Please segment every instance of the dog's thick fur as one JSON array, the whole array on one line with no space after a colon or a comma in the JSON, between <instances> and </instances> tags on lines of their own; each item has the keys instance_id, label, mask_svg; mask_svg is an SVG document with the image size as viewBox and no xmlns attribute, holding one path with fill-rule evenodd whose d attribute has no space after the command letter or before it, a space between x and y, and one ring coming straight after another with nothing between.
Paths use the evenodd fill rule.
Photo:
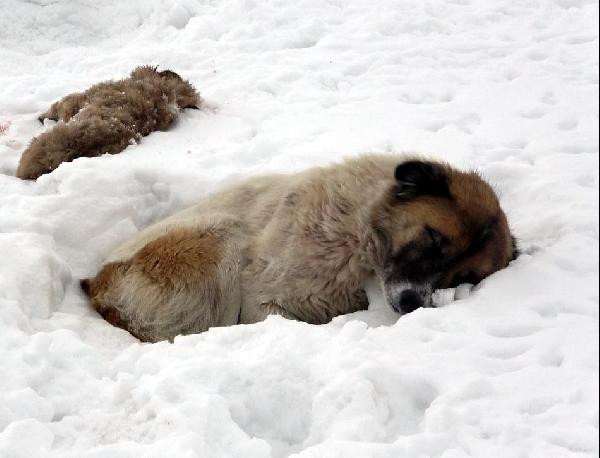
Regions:
<instances>
[{"instance_id":1,"label":"dog's thick fur","mask_svg":"<svg viewBox=\"0 0 600 458\"><path fill-rule=\"evenodd\" d=\"M132 141L136 141L154 131L167 129L175 120L179 109L201 107L202 99L191 84L170 70L158 71L155 67L141 66L132 71L130 77L121 80L102 82L93 86L84 92L71 94L52 105L49 110L38 118L42 123L46 118L59 121L54 127L34 138L23 154L16 172L16 176L23 179L36 179L43 174L51 172L63 162L71 161L79 157L94 157L106 153L114 154L123 151Z\"/></svg>"},{"instance_id":2,"label":"dog's thick fur","mask_svg":"<svg viewBox=\"0 0 600 458\"><path fill-rule=\"evenodd\" d=\"M196 205L150 227L117 249L108 259L96 277L81 282L97 311L109 321L145 341L171 339L177 335L202 332L210 327L261 321L271 312L311 323L325 323L334 316L368 308L364 287L372 279L379 280L391 305L398 311L406 312L429 305L433 289L465 282L475 283L508 264L514 256L514 245L505 216L492 189L475 173L463 173L443 164L390 155L366 155L336 165L308 170L299 174L258 177L215 194Z\"/></svg>"}]
</instances>

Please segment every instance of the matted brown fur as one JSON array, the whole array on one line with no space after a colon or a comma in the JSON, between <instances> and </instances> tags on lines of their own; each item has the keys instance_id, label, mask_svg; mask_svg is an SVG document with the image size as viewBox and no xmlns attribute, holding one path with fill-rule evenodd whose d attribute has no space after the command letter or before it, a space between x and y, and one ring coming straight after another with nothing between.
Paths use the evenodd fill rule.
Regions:
<instances>
[{"instance_id":1,"label":"matted brown fur","mask_svg":"<svg viewBox=\"0 0 600 458\"><path fill-rule=\"evenodd\" d=\"M373 280L379 282L390 305L399 312L406 313L418 307L431 305L432 290L463 282L477 282L507 265L515 254L507 220L492 189L477 173L458 171L445 164L400 156L372 154L325 167L311 169L297 174L256 177L212 195L194 206L147 228L112 253L96 278L83 282L97 310L115 309L109 318L144 340L155 341L237 323L254 323L273 313L315 324L326 323L337 315L366 309L369 303L364 289Z\"/></svg>"},{"instance_id":2,"label":"matted brown fur","mask_svg":"<svg viewBox=\"0 0 600 458\"><path fill-rule=\"evenodd\" d=\"M34 138L23 154L16 172L16 176L23 179L34 179L57 168L61 163L71 161L79 157L94 157L106 153L115 154L121 152L132 142L157 130L165 130L176 120L178 109L189 108L199 108L203 100L191 84L170 70L158 71L155 67L141 66L132 71L130 77L116 81L106 81L95 85L84 92L71 94L52 105L49 110L39 117L40 122L47 118L59 121L54 127Z\"/></svg>"}]
</instances>

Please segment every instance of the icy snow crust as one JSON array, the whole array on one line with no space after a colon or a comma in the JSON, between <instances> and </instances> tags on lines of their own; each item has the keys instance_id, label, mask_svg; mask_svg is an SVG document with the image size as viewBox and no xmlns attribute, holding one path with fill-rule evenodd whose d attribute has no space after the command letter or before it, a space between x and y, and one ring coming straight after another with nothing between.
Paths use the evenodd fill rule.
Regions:
<instances>
[{"instance_id":1,"label":"icy snow crust","mask_svg":"<svg viewBox=\"0 0 600 458\"><path fill-rule=\"evenodd\" d=\"M0 35L0 457L453 457L598 457L598 3L584 0L489 1L255 0L202 1L2 0ZM370 293L372 308L318 327L273 317L260 324L219 329L165 343L144 346L94 313L78 288L77 279L95 273L102 259L117 245L142 228L230 182L268 171L295 171L366 151L418 151L481 171L496 187L524 252L509 268L492 276L468 296L437 309L423 309L400 318L388 309L376 287ZM35 117L59 97L107 78L121 77L142 62L173 69L196 84L211 106L202 111L185 111L174 129L149 136L119 155L77 160L32 183L13 178L18 160L29 139L43 131Z\"/></svg>"}]
</instances>

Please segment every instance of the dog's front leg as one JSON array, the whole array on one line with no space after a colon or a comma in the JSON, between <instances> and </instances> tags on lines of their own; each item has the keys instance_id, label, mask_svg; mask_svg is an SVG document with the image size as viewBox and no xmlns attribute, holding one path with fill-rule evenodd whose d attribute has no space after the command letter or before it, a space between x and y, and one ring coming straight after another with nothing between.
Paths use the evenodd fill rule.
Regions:
<instances>
[{"instance_id":1,"label":"dog's front leg","mask_svg":"<svg viewBox=\"0 0 600 458\"><path fill-rule=\"evenodd\" d=\"M38 117L38 120L43 124L45 119L50 119L55 121L59 121L67 122L74 116L84 107L88 100L84 93L75 93L64 97L64 98L59 101L52 104L49 109Z\"/></svg>"}]
</instances>

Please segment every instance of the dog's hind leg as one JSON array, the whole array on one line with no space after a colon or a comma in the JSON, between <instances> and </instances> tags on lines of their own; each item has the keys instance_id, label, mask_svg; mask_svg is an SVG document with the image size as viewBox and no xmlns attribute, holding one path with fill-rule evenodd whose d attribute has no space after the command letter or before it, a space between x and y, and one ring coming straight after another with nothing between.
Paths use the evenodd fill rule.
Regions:
<instances>
[{"instance_id":1,"label":"dog's hind leg","mask_svg":"<svg viewBox=\"0 0 600 458\"><path fill-rule=\"evenodd\" d=\"M83 93L75 93L66 96L60 100L52 104L49 109L38 117L38 119L42 124L46 118L56 121L60 121L67 122L84 107L88 100L87 96Z\"/></svg>"},{"instance_id":2,"label":"dog's hind leg","mask_svg":"<svg viewBox=\"0 0 600 458\"><path fill-rule=\"evenodd\" d=\"M82 286L89 296L95 309L109 322L128 331L143 341L171 340L177 335L203 332L214 326L232 325L238 322L241 297L239 279L240 249L226 229L215 228L203 229L188 227L172 229L161 236L149 242L128 260L109 263L92 279L82 280Z\"/></svg>"}]
</instances>

